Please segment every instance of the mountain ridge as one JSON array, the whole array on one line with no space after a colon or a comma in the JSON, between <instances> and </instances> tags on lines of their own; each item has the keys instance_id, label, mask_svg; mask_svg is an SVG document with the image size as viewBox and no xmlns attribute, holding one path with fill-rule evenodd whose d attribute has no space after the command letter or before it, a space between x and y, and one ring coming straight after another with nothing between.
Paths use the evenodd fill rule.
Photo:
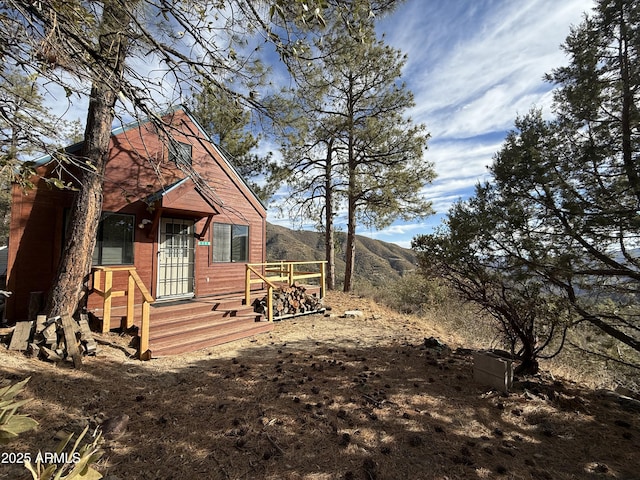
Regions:
<instances>
[{"instance_id":1,"label":"mountain ridge","mask_svg":"<svg viewBox=\"0 0 640 480\"><path fill-rule=\"evenodd\" d=\"M388 242L373 239L356 234L356 241L355 276L356 282L362 282L374 285L382 285L393 282L415 270L416 266L416 257L413 251ZM325 261L324 237L322 233L306 230L293 230L267 222L267 261L287 260L292 261ZM344 278L345 264L346 234L342 232L336 232L336 284L342 283Z\"/></svg>"}]
</instances>

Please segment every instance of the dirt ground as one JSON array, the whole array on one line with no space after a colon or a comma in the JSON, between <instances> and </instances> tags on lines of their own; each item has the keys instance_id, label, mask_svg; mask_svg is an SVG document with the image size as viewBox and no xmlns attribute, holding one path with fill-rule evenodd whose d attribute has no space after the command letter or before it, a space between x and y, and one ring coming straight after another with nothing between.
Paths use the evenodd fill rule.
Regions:
<instances>
[{"instance_id":1,"label":"dirt ground","mask_svg":"<svg viewBox=\"0 0 640 480\"><path fill-rule=\"evenodd\" d=\"M279 322L271 333L185 355L141 362L127 356L127 338L116 334L96 335L102 344L96 357L85 357L83 370L73 369L70 363L55 365L0 348L0 387L32 376L22 396L33 400L21 409L39 422L38 429L1 448L0 479L32 478L21 465L9 462L10 454L55 451L57 431L80 432L87 424L94 428L120 416L126 429L106 434L97 468L109 479L303 479L307 480L352 479L640 479L640 413L616 396L545 375L518 379L511 394L500 394L473 382L471 351L458 343L455 337L418 318L395 313L362 298L331 292L324 301L332 308L324 315L303 316ZM363 317L341 318L345 310L360 309ZM448 349L424 343L430 337L438 338Z\"/></svg>"}]
</instances>

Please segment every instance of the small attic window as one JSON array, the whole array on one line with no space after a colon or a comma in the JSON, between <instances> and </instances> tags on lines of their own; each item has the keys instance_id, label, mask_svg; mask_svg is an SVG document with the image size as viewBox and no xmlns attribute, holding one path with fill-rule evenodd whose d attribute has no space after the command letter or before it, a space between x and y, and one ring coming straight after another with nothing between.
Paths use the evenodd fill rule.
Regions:
<instances>
[{"instance_id":1,"label":"small attic window","mask_svg":"<svg viewBox=\"0 0 640 480\"><path fill-rule=\"evenodd\" d=\"M181 163L191 165L192 163L192 145L190 144L175 141L171 143L169 147L169 160L174 163L178 164Z\"/></svg>"}]
</instances>

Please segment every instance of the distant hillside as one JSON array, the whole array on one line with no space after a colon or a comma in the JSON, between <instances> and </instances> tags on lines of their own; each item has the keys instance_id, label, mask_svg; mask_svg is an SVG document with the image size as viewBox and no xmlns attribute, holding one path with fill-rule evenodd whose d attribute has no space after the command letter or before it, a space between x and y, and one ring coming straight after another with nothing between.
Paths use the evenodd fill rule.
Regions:
<instances>
[{"instance_id":1,"label":"distant hillside","mask_svg":"<svg viewBox=\"0 0 640 480\"><path fill-rule=\"evenodd\" d=\"M382 285L396 280L415 269L416 259L413 251L393 244L357 235L355 270L356 281L366 281L375 285ZM324 238L322 234L313 231L293 230L267 223L267 260L314 261L324 260ZM336 251L336 279L339 284L343 281L345 266L344 256L346 245L346 234L338 231L336 235L339 247Z\"/></svg>"}]
</instances>

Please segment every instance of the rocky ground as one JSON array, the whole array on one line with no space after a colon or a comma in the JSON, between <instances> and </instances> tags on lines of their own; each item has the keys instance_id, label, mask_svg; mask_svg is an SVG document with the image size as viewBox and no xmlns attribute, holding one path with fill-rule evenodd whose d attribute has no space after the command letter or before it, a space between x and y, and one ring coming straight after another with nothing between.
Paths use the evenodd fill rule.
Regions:
<instances>
[{"instance_id":1,"label":"rocky ground","mask_svg":"<svg viewBox=\"0 0 640 480\"><path fill-rule=\"evenodd\" d=\"M640 479L640 415L635 404L609 392L595 390L547 375L517 379L513 392L504 395L473 382L473 355L450 333L418 317L400 315L361 298L332 292L325 301L332 309L324 315L310 315L279 322L272 333L185 355L141 362L128 356L127 338L113 334L97 336L101 344L97 357L86 357L81 371L68 364L48 363L0 348L0 387L31 376L22 398L32 399L22 410L39 422L38 428L1 447L0 479L32 478L23 466L9 461L15 454L54 451L61 431L79 433L86 426L104 428L103 455L95 467L111 480L140 479L458 479L481 478L514 479ZM359 309L363 316L341 319L344 311ZM424 341L433 337L442 343Z\"/></svg>"}]
</instances>

